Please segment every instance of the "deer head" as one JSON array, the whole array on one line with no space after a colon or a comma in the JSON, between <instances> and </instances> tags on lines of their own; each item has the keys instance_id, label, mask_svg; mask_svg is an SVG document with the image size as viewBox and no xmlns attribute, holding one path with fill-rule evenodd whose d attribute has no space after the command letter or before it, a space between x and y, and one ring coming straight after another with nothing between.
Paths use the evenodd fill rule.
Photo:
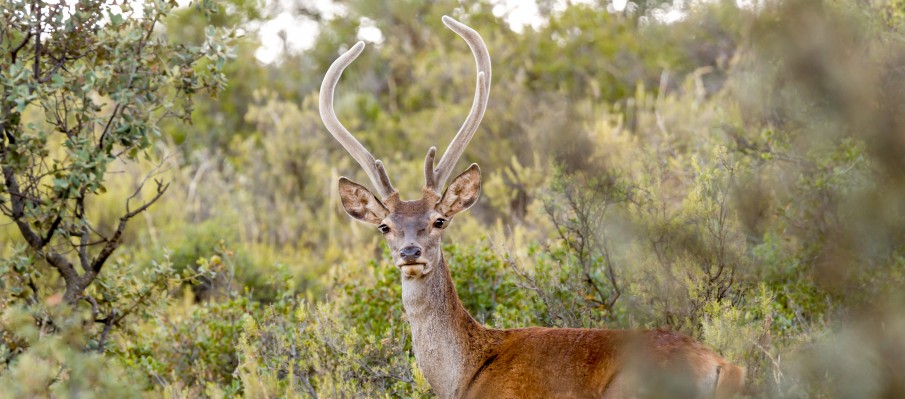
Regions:
<instances>
[{"instance_id":1,"label":"deer head","mask_svg":"<svg viewBox=\"0 0 905 399\"><path fill-rule=\"evenodd\" d=\"M365 170L379 197L363 186L344 177L339 179L339 191L343 207L348 214L357 220L375 225L386 238L395 262L407 279L427 276L440 261L440 236L456 214L470 208L480 198L481 174L477 165L473 164L454 179L443 192L444 184L476 131L486 109L490 86L490 57L483 40L474 30L444 15L443 23L464 39L475 57L477 66L476 94L470 113L435 168L436 147L432 147L428 150L424 165L425 185L419 200L401 200L398 192L392 185L382 161L376 159L339 121L333 109L334 90L343 70L357 58L364 48L364 42L359 42L335 60L324 77L320 92L320 114L328 130Z\"/></svg>"}]
</instances>

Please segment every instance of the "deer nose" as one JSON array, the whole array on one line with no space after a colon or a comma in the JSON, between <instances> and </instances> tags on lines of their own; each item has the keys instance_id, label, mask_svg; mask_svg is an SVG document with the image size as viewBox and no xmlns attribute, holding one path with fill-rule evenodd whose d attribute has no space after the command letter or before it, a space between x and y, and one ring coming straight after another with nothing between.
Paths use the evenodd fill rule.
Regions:
<instances>
[{"instance_id":1,"label":"deer nose","mask_svg":"<svg viewBox=\"0 0 905 399\"><path fill-rule=\"evenodd\" d=\"M400 256L406 261L414 261L418 259L421 255L421 248L414 246L405 246L400 251Z\"/></svg>"}]
</instances>

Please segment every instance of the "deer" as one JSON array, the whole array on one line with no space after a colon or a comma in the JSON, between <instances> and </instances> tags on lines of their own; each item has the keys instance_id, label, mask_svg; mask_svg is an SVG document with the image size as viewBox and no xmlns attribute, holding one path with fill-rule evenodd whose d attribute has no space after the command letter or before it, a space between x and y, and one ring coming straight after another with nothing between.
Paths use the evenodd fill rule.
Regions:
<instances>
[{"instance_id":1,"label":"deer","mask_svg":"<svg viewBox=\"0 0 905 399\"><path fill-rule=\"evenodd\" d=\"M473 104L464 122L435 166L436 146L428 149L424 164L425 183L419 200L402 200L391 182L383 163L375 158L340 122L333 108L334 91L342 73L364 50L364 42L359 41L336 59L325 74L319 93L320 115L328 131L364 170L377 194L345 177L339 177L338 189L342 207L353 219L376 226L385 239L401 276L403 308L411 331L412 349L417 365L434 393L441 398L625 398L652 397L687 398L731 398L743 388L745 371L690 337L664 329L632 330L533 327L512 329L494 329L483 326L470 315L459 298L441 248L441 236L456 215L472 207L479 199L481 188L481 171L477 164L472 164L445 186L456 164L477 130L488 104L491 82L491 66L489 52L481 36L473 29L447 16L442 16L442 22L466 42L476 60L477 78Z\"/></svg>"}]
</instances>

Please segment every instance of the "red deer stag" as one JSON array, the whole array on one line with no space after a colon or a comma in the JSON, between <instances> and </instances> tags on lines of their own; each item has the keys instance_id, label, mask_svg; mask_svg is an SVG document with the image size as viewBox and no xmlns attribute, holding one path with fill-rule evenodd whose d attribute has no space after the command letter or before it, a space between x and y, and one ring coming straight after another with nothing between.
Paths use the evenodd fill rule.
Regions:
<instances>
[{"instance_id":1,"label":"red deer stag","mask_svg":"<svg viewBox=\"0 0 905 399\"><path fill-rule=\"evenodd\" d=\"M420 200L402 201L391 183L384 166L340 123L333 109L334 90L343 71L363 51L364 43L360 41L337 59L325 75L320 92L320 114L328 130L365 170L379 197L363 186L342 177L338 184L342 204L346 212L355 219L375 225L384 236L401 275L403 305L411 328L414 354L418 365L435 393L442 398L624 398L649 397L728 398L736 394L743 385L744 371L692 339L677 333L661 330L619 330L552 328L490 329L479 324L464 308L458 296L441 250L441 236L454 216L475 204L481 189L481 174L478 165L472 164L443 190L453 168L477 129L488 102L491 74L489 53L482 39L476 31L444 15L443 23L465 40L476 58L477 70L476 95L469 115L435 168L436 147L429 148L424 164L425 182Z\"/></svg>"}]
</instances>

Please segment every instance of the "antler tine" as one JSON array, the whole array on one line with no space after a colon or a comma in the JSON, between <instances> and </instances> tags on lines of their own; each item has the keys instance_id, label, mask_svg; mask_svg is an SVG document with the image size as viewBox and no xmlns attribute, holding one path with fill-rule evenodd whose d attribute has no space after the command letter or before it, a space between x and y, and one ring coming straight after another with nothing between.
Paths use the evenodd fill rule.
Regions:
<instances>
[{"instance_id":1,"label":"antler tine","mask_svg":"<svg viewBox=\"0 0 905 399\"><path fill-rule=\"evenodd\" d=\"M469 27L447 16L443 16L442 19L445 25L465 40L475 57L477 70L477 77L475 98L469 114L437 165L432 178L426 178L426 186L436 192L440 193L454 166L461 156L477 129L482 119L488 102L491 79L491 65L489 53L483 40L477 32ZM433 168L433 157L430 153L426 160L425 168L426 173Z\"/></svg>"},{"instance_id":2,"label":"antler tine","mask_svg":"<svg viewBox=\"0 0 905 399\"><path fill-rule=\"evenodd\" d=\"M333 101L335 88L342 73L360 54L365 46L364 42L360 41L334 61L328 70L321 85L319 100L321 117L327 128L334 137L361 166L365 171L378 193L384 200L396 192L381 162L375 159L371 154L342 124L338 119L333 108Z\"/></svg>"},{"instance_id":3,"label":"antler tine","mask_svg":"<svg viewBox=\"0 0 905 399\"><path fill-rule=\"evenodd\" d=\"M425 160L424 168L425 182L425 186L432 189L434 192L439 190L433 190L436 185L436 176L434 168L434 161L437 151L436 147L431 146L428 151Z\"/></svg>"}]
</instances>

